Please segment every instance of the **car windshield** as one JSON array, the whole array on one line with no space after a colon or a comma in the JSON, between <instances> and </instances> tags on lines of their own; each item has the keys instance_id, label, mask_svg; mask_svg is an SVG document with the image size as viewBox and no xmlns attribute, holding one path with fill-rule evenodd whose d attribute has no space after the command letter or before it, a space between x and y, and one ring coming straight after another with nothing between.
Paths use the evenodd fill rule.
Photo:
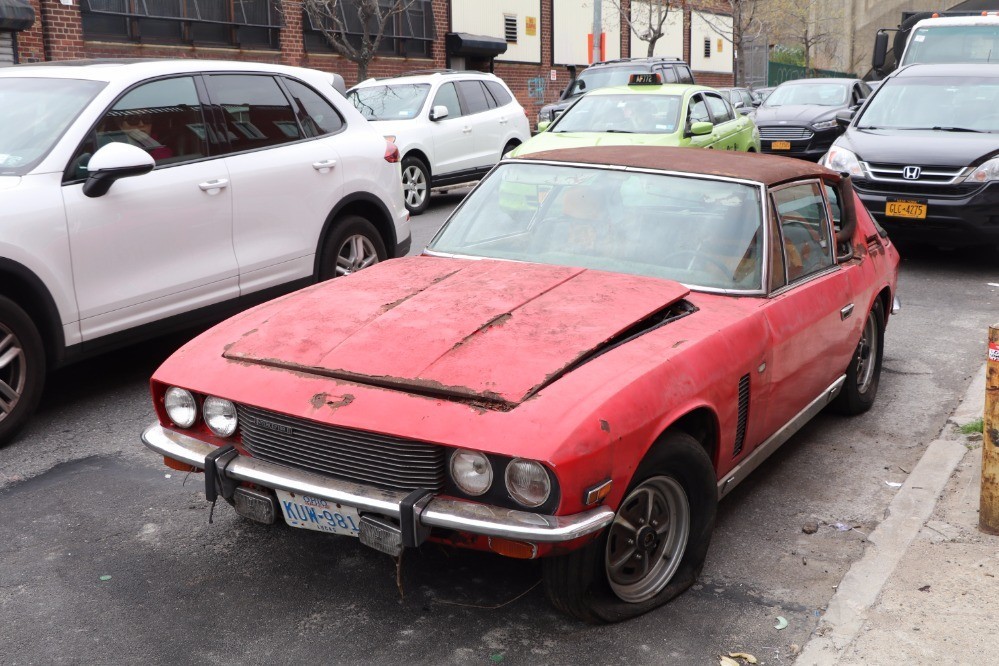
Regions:
<instances>
[{"instance_id":1,"label":"car windshield","mask_svg":"<svg viewBox=\"0 0 999 666\"><path fill-rule=\"evenodd\" d=\"M903 77L888 79L871 99L857 122L857 129L930 129L952 131L999 132L999 77L965 77L949 75L944 77Z\"/></svg>"},{"instance_id":2,"label":"car windshield","mask_svg":"<svg viewBox=\"0 0 999 666\"><path fill-rule=\"evenodd\" d=\"M514 162L501 164L465 199L428 247L428 253L491 258L578 267L670 279L696 288L756 291L762 289L762 236L760 190L757 186L713 178L624 171L616 169L537 163Z\"/></svg>"},{"instance_id":3,"label":"car windshield","mask_svg":"<svg viewBox=\"0 0 999 666\"><path fill-rule=\"evenodd\" d=\"M567 97L574 97L596 89L627 84L632 74L648 74L650 70L646 67L635 67L613 66L611 67L590 68L581 73L571 86Z\"/></svg>"},{"instance_id":4,"label":"car windshield","mask_svg":"<svg viewBox=\"0 0 999 666\"><path fill-rule=\"evenodd\" d=\"M399 84L395 85L374 86L354 89L348 92L348 98L362 115L369 120L404 120L416 117L420 111L429 93L430 84Z\"/></svg>"},{"instance_id":5,"label":"car windshield","mask_svg":"<svg viewBox=\"0 0 999 666\"><path fill-rule=\"evenodd\" d=\"M76 117L106 84L102 82L70 79L44 78L11 78L0 78L0 175L24 175L37 165L46 155Z\"/></svg>"},{"instance_id":6,"label":"car windshield","mask_svg":"<svg viewBox=\"0 0 999 666\"><path fill-rule=\"evenodd\" d=\"M848 87L842 84L832 83L793 83L779 86L771 93L764 103L764 107L775 107L791 105L805 105L840 106L845 104L848 96Z\"/></svg>"},{"instance_id":7,"label":"car windshield","mask_svg":"<svg viewBox=\"0 0 999 666\"><path fill-rule=\"evenodd\" d=\"M978 63L999 62L999 26L995 25L940 26L925 27L915 30L909 40L900 66L915 63Z\"/></svg>"},{"instance_id":8,"label":"car windshield","mask_svg":"<svg viewBox=\"0 0 999 666\"><path fill-rule=\"evenodd\" d=\"M550 131L555 133L566 132L613 132L659 134L671 134L677 130L682 97L677 95L651 94L633 94L585 96L562 114Z\"/></svg>"}]
</instances>

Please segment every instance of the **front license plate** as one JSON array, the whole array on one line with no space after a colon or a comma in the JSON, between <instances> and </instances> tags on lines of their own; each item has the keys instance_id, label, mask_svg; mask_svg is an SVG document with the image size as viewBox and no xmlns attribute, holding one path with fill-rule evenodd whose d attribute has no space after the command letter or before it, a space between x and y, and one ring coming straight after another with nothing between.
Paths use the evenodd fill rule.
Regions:
<instances>
[{"instance_id":1,"label":"front license plate","mask_svg":"<svg viewBox=\"0 0 999 666\"><path fill-rule=\"evenodd\" d=\"M279 504L286 523L293 527L356 537L359 533L360 518L357 509L311 496L276 490Z\"/></svg>"},{"instance_id":2,"label":"front license plate","mask_svg":"<svg viewBox=\"0 0 999 666\"><path fill-rule=\"evenodd\" d=\"M791 150L791 143L788 141L773 141L771 144L771 149L776 151L777 150Z\"/></svg>"},{"instance_id":3,"label":"front license plate","mask_svg":"<svg viewBox=\"0 0 999 666\"><path fill-rule=\"evenodd\" d=\"M892 217L896 217L916 219L925 219L927 215L927 205L923 202L912 200L907 200L889 199L886 203L885 215Z\"/></svg>"}]
</instances>

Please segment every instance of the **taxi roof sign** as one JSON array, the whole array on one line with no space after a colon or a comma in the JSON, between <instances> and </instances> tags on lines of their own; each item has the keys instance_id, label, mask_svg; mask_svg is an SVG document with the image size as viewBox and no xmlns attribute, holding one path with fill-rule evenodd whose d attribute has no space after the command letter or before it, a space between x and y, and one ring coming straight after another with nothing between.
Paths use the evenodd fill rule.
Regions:
<instances>
[{"instance_id":1,"label":"taxi roof sign","mask_svg":"<svg viewBox=\"0 0 999 666\"><path fill-rule=\"evenodd\" d=\"M631 74L629 78L628 85L662 85L662 77L657 73L637 73L635 74Z\"/></svg>"}]
</instances>

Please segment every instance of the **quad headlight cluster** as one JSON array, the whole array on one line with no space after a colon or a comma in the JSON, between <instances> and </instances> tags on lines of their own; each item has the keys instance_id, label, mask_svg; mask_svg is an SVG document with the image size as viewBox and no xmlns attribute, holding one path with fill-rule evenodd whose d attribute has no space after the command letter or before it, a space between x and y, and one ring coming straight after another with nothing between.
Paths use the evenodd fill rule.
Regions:
<instances>
[{"instance_id":1,"label":"quad headlight cluster","mask_svg":"<svg viewBox=\"0 0 999 666\"><path fill-rule=\"evenodd\" d=\"M200 415L210 431L217 436L223 438L230 437L235 433L238 426L238 420L235 404L228 400L212 396L206 397L200 407L200 413L198 401L190 391L176 387L171 387L166 390L164 397L164 407L168 417L175 425L181 428L189 428L195 425Z\"/></svg>"},{"instance_id":2,"label":"quad headlight cluster","mask_svg":"<svg viewBox=\"0 0 999 666\"><path fill-rule=\"evenodd\" d=\"M507 463L503 474L506 491L518 504L531 508L543 505L552 494L552 483L547 470L541 463L523 458L515 458ZM450 457L450 477L461 492L474 497L478 497L486 493L493 487L494 477L493 465L484 453L459 448Z\"/></svg>"}]
</instances>

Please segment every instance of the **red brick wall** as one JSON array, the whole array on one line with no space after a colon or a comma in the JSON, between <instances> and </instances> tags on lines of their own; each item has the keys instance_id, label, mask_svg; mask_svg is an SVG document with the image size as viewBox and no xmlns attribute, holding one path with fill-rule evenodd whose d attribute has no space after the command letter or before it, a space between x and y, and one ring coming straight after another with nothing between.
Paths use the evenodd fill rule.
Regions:
<instances>
[{"instance_id":1,"label":"red brick wall","mask_svg":"<svg viewBox=\"0 0 999 666\"><path fill-rule=\"evenodd\" d=\"M40 4L40 0L29 0L35 12L35 23L29 28L16 34L18 50L18 60L22 63L41 62L47 60L46 56L42 25L42 16Z\"/></svg>"}]
</instances>

